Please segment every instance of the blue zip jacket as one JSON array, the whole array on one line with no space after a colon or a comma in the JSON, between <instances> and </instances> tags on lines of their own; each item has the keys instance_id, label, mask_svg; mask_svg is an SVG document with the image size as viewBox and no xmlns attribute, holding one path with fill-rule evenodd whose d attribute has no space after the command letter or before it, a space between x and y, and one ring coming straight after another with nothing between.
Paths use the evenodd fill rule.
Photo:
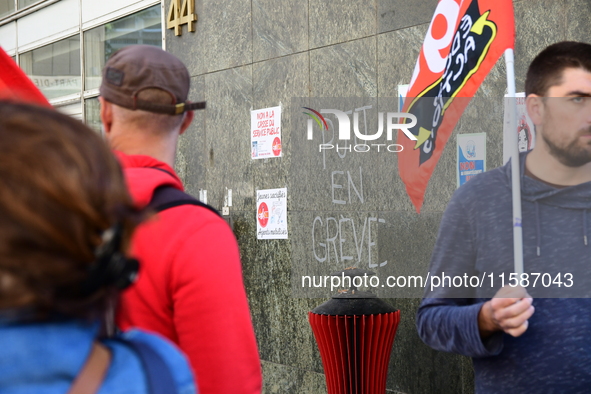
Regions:
<instances>
[{"instance_id":1,"label":"blue zip jacket","mask_svg":"<svg viewBox=\"0 0 591 394\"><path fill-rule=\"evenodd\" d=\"M528 330L522 336L515 338L500 331L484 341L480 338L477 321L478 314L483 304L500 286L503 273L506 285L513 268L513 242L510 163L475 177L457 190L444 213L431 261L430 275L473 275L486 278L485 286L460 290L440 287L432 289L427 285L425 295L417 314L417 329L422 340L434 349L473 357L476 393L591 393L591 298L559 298L564 297L589 297L591 286L591 248L587 239L588 220L591 207L591 182L559 189L525 176L523 171L526 154L521 154L522 216L524 255L524 272L546 274L544 284L550 276L554 282L558 273L563 283L559 288L558 281L547 287L543 286L540 277L534 289L532 282L527 289L534 299L535 314L530 318ZM565 273L572 274L572 287L564 288ZM491 272L496 290L491 290L489 283Z\"/></svg>"},{"instance_id":2,"label":"blue zip jacket","mask_svg":"<svg viewBox=\"0 0 591 394\"><path fill-rule=\"evenodd\" d=\"M0 320L0 394L63 394L67 393L73 380L81 370L90 352L92 343L98 333L98 325L74 321L20 324L4 320ZM98 394L148 394L146 376L138 356L124 344L111 340L102 341L111 351L111 363ZM125 338L133 338L148 345L160 355L171 370L178 389L179 394L194 394L195 390L193 377L185 357L169 343L160 337L137 330L131 330L121 336Z\"/></svg>"}]
</instances>

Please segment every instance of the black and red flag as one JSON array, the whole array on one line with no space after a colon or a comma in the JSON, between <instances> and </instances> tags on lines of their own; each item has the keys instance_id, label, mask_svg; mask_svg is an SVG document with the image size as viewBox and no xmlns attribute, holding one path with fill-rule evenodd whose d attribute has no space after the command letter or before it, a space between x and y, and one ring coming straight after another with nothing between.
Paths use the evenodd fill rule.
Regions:
<instances>
[{"instance_id":1,"label":"black and red flag","mask_svg":"<svg viewBox=\"0 0 591 394\"><path fill-rule=\"evenodd\" d=\"M404 149L398 154L399 172L414 206L419 213L429 179L455 126L469 102L489 72L506 49L513 48L515 33L512 0L440 0L430 25L417 61L402 112L413 113L419 122L409 130L418 138L414 142L399 132L397 143L403 145Z\"/></svg>"}]
</instances>

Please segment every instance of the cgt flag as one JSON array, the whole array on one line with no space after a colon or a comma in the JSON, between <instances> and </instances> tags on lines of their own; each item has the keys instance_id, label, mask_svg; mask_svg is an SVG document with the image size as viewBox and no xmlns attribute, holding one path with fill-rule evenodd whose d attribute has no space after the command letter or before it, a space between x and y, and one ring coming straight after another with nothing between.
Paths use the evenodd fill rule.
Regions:
<instances>
[{"instance_id":1,"label":"cgt flag","mask_svg":"<svg viewBox=\"0 0 591 394\"><path fill-rule=\"evenodd\" d=\"M4 50L0 47L0 100L8 100L17 102L33 104L51 107L51 106L45 97L27 76Z\"/></svg>"},{"instance_id":2,"label":"cgt flag","mask_svg":"<svg viewBox=\"0 0 591 394\"><path fill-rule=\"evenodd\" d=\"M414 206L420 212L427 184L440 157L444 147L461 115L476 91L505 49L514 47L514 25L512 0L440 0L428 30L415 67L406 99L404 103L403 112L414 114L418 120L417 124L409 130L418 138L414 142L399 132L397 143L403 145L404 149L398 156L399 173Z\"/></svg>"}]
</instances>

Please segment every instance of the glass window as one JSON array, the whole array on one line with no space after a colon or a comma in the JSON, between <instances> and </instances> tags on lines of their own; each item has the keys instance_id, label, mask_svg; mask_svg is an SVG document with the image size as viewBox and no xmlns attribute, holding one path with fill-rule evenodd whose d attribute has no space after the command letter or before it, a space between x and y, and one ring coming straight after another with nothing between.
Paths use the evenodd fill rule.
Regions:
<instances>
[{"instance_id":1,"label":"glass window","mask_svg":"<svg viewBox=\"0 0 591 394\"><path fill-rule=\"evenodd\" d=\"M100 106L99 101L97 97L85 100L85 121L88 126L96 131L100 133L102 125L100 118Z\"/></svg>"},{"instance_id":2,"label":"glass window","mask_svg":"<svg viewBox=\"0 0 591 394\"><path fill-rule=\"evenodd\" d=\"M81 105L80 101L77 102L65 105L57 106L55 107L58 111L62 113L70 116L76 119L81 121L82 120Z\"/></svg>"},{"instance_id":3,"label":"glass window","mask_svg":"<svg viewBox=\"0 0 591 394\"><path fill-rule=\"evenodd\" d=\"M18 0L18 9L21 9L38 2L41 0Z\"/></svg>"},{"instance_id":4,"label":"glass window","mask_svg":"<svg viewBox=\"0 0 591 394\"><path fill-rule=\"evenodd\" d=\"M59 41L25 53L21 54L19 58L20 66L47 98L50 99L81 92L80 40L78 35Z\"/></svg>"},{"instance_id":5,"label":"glass window","mask_svg":"<svg viewBox=\"0 0 591 394\"><path fill-rule=\"evenodd\" d=\"M15 10L15 4L14 0L0 0L0 18L9 14L13 13Z\"/></svg>"},{"instance_id":6,"label":"glass window","mask_svg":"<svg viewBox=\"0 0 591 394\"><path fill-rule=\"evenodd\" d=\"M129 45L140 44L150 45L162 47L161 9L159 4L152 7L134 14L106 24L88 31L84 33L85 54L85 90L94 89L100 87L101 73L102 69L107 60L115 51Z\"/></svg>"}]
</instances>

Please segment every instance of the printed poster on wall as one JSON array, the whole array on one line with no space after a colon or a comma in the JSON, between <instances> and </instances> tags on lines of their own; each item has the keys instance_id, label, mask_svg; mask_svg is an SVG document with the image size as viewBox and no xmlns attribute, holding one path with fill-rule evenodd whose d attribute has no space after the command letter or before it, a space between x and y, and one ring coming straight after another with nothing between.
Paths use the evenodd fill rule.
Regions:
<instances>
[{"instance_id":1,"label":"printed poster on wall","mask_svg":"<svg viewBox=\"0 0 591 394\"><path fill-rule=\"evenodd\" d=\"M257 190L257 239L288 239L287 216L287 188L278 188L280 189Z\"/></svg>"},{"instance_id":2,"label":"printed poster on wall","mask_svg":"<svg viewBox=\"0 0 591 394\"><path fill-rule=\"evenodd\" d=\"M517 115L517 130L511 131L508 106L511 102L511 100L507 100L508 96L505 96L504 105L504 118L503 141L503 163L505 163L509 160L511 155L510 148L511 139L514 139L517 134L519 152L524 152L532 149L535 145L535 140L534 125L527 112L525 104L525 92L516 93Z\"/></svg>"},{"instance_id":3,"label":"printed poster on wall","mask_svg":"<svg viewBox=\"0 0 591 394\"><path fill-rule=\"evenodd\" d=\"M457 141L458 153L457 160L457 176L458 188L476 175L486 171L486 133L475 133L473 134L457 134Z\"/></svg>"},{"instance_id":4,"label":"printed poster on wall","mask_svg":"<svg viewBox=\"0 0 591 394\"><path fill-rule=\"evenodd\" d=\"M251 110L251 155L252 159L261 159L278 157L282 157L281 126L281 106L273 107L256 110Z\"/></svg>"}]
</instances>

